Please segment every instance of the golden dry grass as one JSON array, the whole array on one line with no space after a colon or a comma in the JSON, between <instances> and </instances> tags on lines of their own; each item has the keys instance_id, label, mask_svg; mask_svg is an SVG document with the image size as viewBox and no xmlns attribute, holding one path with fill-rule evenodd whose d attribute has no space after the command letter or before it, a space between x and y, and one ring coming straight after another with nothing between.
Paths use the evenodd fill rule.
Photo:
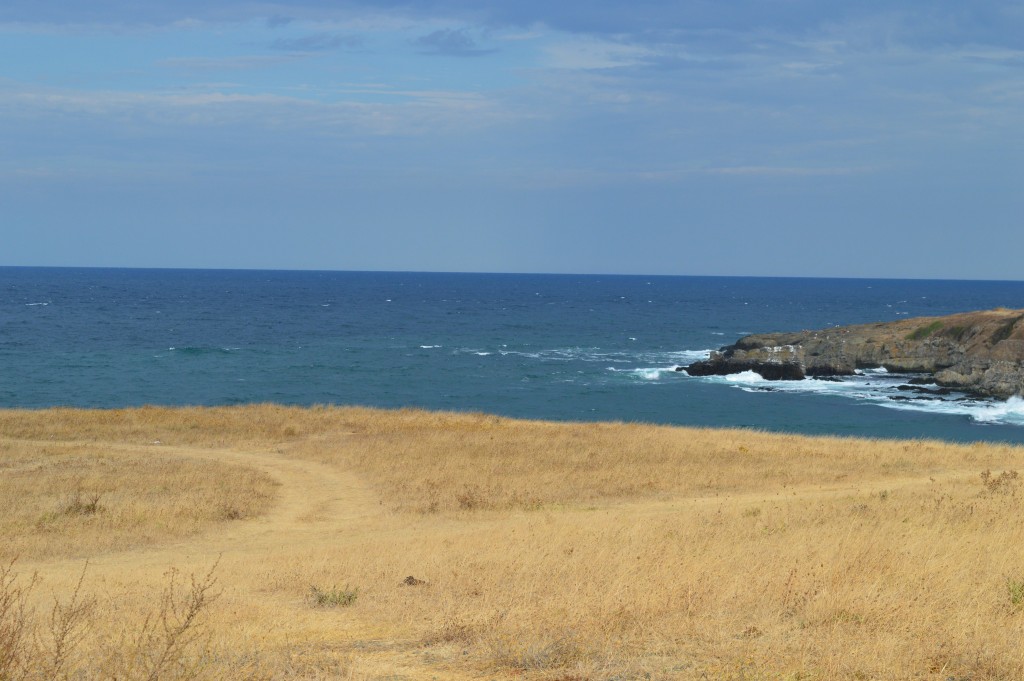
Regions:
<instances>
[{"instance_id":1,"label":"golden dry grass","mask_svg":"<svg viewBox=\"0 0 1024 681\"><path fill-rule=\"evenodd\" d=\"M33 593L38 626L45 624L50 592L67 599L89 557L82 591L98 595L97 614L78 648L86 678L112 677L115 662L94 654L136 634L167 584L169 566L203 575L215 562L220 597L203 609L205 638L181 652L203 678L342 678L731 679L735 680L856 679L1024 679L1024 482L1008 472L1024 468L1024 450L1016 447L820 438L622 424L550 424L476 415L259 405L245 408L0 412L0 473L18 470L45 478L42 456L109 469L103 500L129 494L147 461L176 467L201 482L240 473L256 491L267 477L279 482L274 503L264 516L196 525L176 519L173 509L135 497L147 513L185 531L104 545L102 527L70 560L64 547L81 528L69 523L67 534L50 536L38 522L18 525L37 547L15 565L22 584L36 570L42 580ZM48 499L28 515L52 512L62 486L94 478L64 470ZM355 594L350 603L327 608L310 598L311 586L323 593ZM226 489L213 487L204 508L215 509ZM122 660L120 677L146 676ZM0 524L0 547L12 536L11 525ZM32 496L24 480L13 493Z\"/></svg>"},{"instance_id":2,"label":"golden dry grass","mask_svg":"<svg viewBox=\"0 0 1024 681\"><path fill-rule=\"evenodd\" d=\"M272 477L242 466L121 448L113 449L87 445L70 446L6 440L0 444L0 561L92 555L195 535L217 522L240 520L259 515L270 506L277 483Z\"/></svg>"}]
</instances>

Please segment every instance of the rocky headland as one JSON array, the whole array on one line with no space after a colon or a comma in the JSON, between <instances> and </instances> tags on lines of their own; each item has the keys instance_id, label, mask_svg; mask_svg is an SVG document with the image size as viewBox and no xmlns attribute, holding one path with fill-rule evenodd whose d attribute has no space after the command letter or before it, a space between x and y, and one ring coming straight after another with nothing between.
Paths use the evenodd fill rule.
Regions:
<instances>
[{"instance_id":1,"label":"rocky headland","mask_svg":"<svg viewBox=\"0 0 1024 681\"><path fill-rule=\"evenodd\" d=\"M768 380L800 380L805 378L853 375L857 370L882 367L892 372L921 374L940 386L991 397L1006 398L1024 393L1024 310L1001 309L971 312L939 317L924 317L877 323L829 328L824 330L749 335L712 353L709 358L678 369L692 376L722 375L753 371Z\"/></svg>"}]
</instances>

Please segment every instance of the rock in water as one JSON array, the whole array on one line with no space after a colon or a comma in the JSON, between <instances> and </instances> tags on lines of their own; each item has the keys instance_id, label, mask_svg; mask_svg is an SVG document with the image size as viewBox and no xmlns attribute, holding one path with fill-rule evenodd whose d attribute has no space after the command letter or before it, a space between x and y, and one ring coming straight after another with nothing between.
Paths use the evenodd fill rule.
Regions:
<instances>
[{"instance_id":1,"label":"rock in water","mask_svg":"<svg viewBox=\"0 0 1024 681\"><path fill-rule=\"evenodd\" d=\"M889 371L928 374L938 385L983 395L1004 398L1024 393L1024 310L1002 309L964 313L940 317L928 317L790 333L755 334L740 339L734 344L711 353L709 358L684 367L690 376L722 375L753 371L770 380L798 380L808 377L851 375L858 369L883 367Z\"/></svg>"}]
</instances>

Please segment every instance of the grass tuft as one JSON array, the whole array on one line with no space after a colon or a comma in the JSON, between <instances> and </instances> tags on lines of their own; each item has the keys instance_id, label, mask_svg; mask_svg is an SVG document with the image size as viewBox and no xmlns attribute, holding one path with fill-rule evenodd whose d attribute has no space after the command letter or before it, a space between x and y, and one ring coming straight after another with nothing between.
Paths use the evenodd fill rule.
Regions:
<instances>
[{"instance_id":1,"label":"grass tuft","mask_svg":"<svg viewBox=\"0 0 1024 681\"><path fill-rule=\"evenodd\" d=\"M1006 582L1006 588L1010 604L1015 607L1019 607L1024 606L1024 579L1015 579L1007 577Z\"/></svg>"},{"instance_id":2,"label":"grass tuft","mask_svg":"<svg viewBox=\"0 0 1024 681\"><path fill-rule=\"evenodd\" d=\"M1007 594L1010 598L1010 604L1016 607L1024 606L1024 579L1015 579L1007 577Z\"/></svg>"},{"instance_id":3,"label":"grass tuft","mask_svg":"<svg viewBox=\"0 0 1024 681\"><path fill-rule=\"evenodd\" d=\"M352 589L347 586L343 588L334 587L326 588L322 588L311 584L309 592L309 599L312 604L317 607L348 607L354 604L358 596L358 589Z\"/></svg>"}]
</instances>

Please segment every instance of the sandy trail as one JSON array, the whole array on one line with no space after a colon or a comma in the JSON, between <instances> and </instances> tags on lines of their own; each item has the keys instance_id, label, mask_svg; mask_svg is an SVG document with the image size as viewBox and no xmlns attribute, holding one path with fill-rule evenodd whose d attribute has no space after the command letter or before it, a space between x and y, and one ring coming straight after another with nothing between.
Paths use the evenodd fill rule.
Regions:
<instances>
[{"instance_id":1,"label":"sandy trail","mask_svg":"<svg viewBox=\"0 0 1024 681\"><path fill-rule=\"evenodd\" d=\"M236 599L244 602L251 598L275 612L281 626L301 632L319 631L329 639L328 648L359 651L359 667L374 670L366 678L427 679L446 678L454 680L476 678L473 673L451 668L425 654L420 639L382 637L379 624L349 613L342 619L329 610L312 609L302 599L283 593L269 593L251 579L252 570L293 552L303 554L316 545L341 545L386 529L387 524L377 522L388 515L375 494L354 474L338 467L293 457L278 451L67 441L30 442L47 446L87 446L128 453L144 453L149 450L163 456L210 460L247 466L269 474L278 483L277 496L268 512L254 519L223 522L198 536L89 557L88 576L93 585L102 584L104 589L115 592L128 588L138 579L152 579L172 568L201 576L216 563L219 585L230 585ZM78 557L20 564L41 577L46 585L67 591L81 573L84 559ZM246 630L253 625L241 620L236 624Z\"/></svg>"},{"instance_id":2,"label":"sandy trail","mask_svg":"<svg viewBox=\"0 0 1024 681\"><path fill-rule=\"evenodd\" d=\"M267 513L255 519L222 523L203 535L91 557L90 564L102 571L191 564L208 564L219 558L241 560L308 548L323 542L338 543L364 537L369 532L405 532L392 526L386 527L374 521L387 513L373 491L352 472L330 465L293 457L282 451L208 448L155 444L145 445L83 441L31 442L38 445L93 446L109 450L137 453L149 451L164 456L212 460L251 467L269 475L280 484L275 501ZM632 517L692 512L707 507L729 507L771 503L784 503L890 492L977 477L976 468L855 481L785 486L770 490L729 492L698 496L672 496L664 499L612 500L594 505L563 507L569 514L608 511ZM27 564L41 573L67 574L68 564L81 564L82 558L70 558ZM466 524L492 524L501 520L483 518Z\"/></svg>"},{"instance_id":3,"label":"sandy trail","mask_svg":"<svg viewBox=\"0 0 1024 681\"><path fill-rule=\"evenodd\" d=\"M581 514L603 511L634 517L691 513L710 508L719 509L752 506L762 504L780 504L850 497L854 498L896 492L963 480L977 479L979 473L977 468L965 468L924 474L893 476L846 483L839 482L790 485L767 490L726 492L708 495L678 495L660 499L612 501L577 507L569 507L564 510Z\"/></svg>"}]
</instances>

